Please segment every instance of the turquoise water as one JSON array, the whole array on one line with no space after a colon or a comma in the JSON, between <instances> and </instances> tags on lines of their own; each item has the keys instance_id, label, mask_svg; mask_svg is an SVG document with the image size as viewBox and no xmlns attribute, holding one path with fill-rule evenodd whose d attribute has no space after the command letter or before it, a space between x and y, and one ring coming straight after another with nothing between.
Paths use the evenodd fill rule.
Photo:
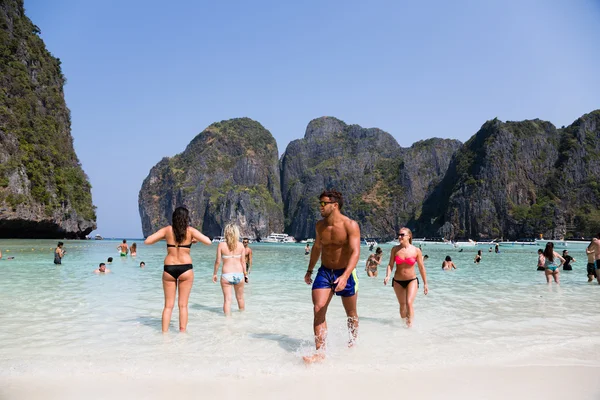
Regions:
<instances>
[{"instance_id":1,"label":"turquoise water","mask_svg":"<svg viewBox=\"0 0 600 400\"><path fill-rule=\"evenodd\" d=\"M246 291L246 311L226 319L222 314L222 294L220 286L211 282L216 246L195 245L192 249L196 278L190 299L188 334L178 333L178 313L175 308L169 334L161 334L161 316L163 301L161 278L165 247L163 243L147 247L138 241L138 257L120 258L116 249L119 241L65 241L67 253L61 266L52 264L55 241L39 240L1 240L0 317L0 375L5 377L26 375L85 374L111 371L131 376L168 376L183 368L191 376L220 376L289 375L305 369L300 358L313 350L311 289L302 281L309 261L302 244L254 244L254 265ZM358 272L360 283L358 306L360 321L359 345L351 350L346 348L347 335L343 308L338 298L333 299L328 312L329 334L328 360L320 369L385 371L390 367L413 370L470 365L600 365L600 314L596 311L600 300L600 285L587 283L584 250L570 251L577 260L573 271L561 273L561 285L546 285L543 273L536 271L536 249L503 249L500 255L484 251L481 265L472 264L477 249L456 250L427 248L429 259L426 263L430 294L425 296L420 288L415 305L415 326L407 330L399 319L397 302L391 287L382 285L385 270L381 268L379 278L368 278L363 270L368 248L362 246ZM109 275L96 275L91 272L111 255L114 259ZM459 270L449 272L440 270L445 255L451 255ZM388 259L391 246L383 244L384 260ZM139 261L147 263L144 269L139 268Z\"/></svg>"}]
</instances>

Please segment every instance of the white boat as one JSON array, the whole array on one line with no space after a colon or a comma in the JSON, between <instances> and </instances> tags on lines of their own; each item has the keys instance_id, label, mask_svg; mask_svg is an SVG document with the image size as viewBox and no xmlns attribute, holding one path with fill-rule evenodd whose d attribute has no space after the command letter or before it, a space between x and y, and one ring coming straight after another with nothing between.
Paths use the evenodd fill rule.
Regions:
<instances>
[{"instance_id":1,"label":"white boat","mask_svg":"<svg viewBox=\"0 0 600 400\"><path fill-rule=\"evenodd\" d=\"M516 241L512 241L498 242L499 246L504 247L521 247L534 246L538 247L541 245L532 239L521 239Z\"/></svg>"},{"instance_id":2,"label":"white boat","mask_svg":"<svg viewBox=\"0 0 600 400\"><path fill-rule=\"evenodd\" d=\"M225 237L223 236L216 236L212 239L212 243L216 243L225 242Z\"/></svg>"},{"instance_id":3,"label":"white boat","mask_svg":"<svg viewBox=\"0 0 600 400\"><path fill-rule=\"evenodd\" d=\"M365 239L361 239L361 245L372 247L370 246L376 246L379 244L374 239L364 238Z\"/></svg>"},{"instance_id":4,"label":"white boat","mask_svg":"<svg viewBox=\"0 0 600 400\"><path fill-rule=\"evenodd\" d=\"M474 241L470 239L467 241L458 241L454 242L454 247L473 247L477 245L477 242Z\"/></svg>"},{"instance_id":5,"label":"white boat","mask_svg":"<svg viewBox=\"0 0 600 400\"><path fill-rule=\"evenodd\" d=\"M296 242L295 238L286 234L275 233L271 233L269 236L261 240L261 242L268 243L296 243Z\"/></svg>"},{"instance_id":6,"label":"white boat","mask_svg":"<svg viewBox=\"0 0 600 400\"><path fill-rule=\"evenodd\" d=\"M436 248L445 249L443 248L449 249L458 247L452 242L441 238L436 239L413 239L412 244L417 247L422 248Z\"/></svg>"},{"instance_id":7,"label":"white boat","mask_svg":"<svg viewBox=\"0 0 600 400\"><path fill-rule=\"evenodd\" d=\"M544 248L548 242L552 242L555 249L585 249L590 244L591 240L553 240L539 239L535 242L540 248Z\"/></svg>"},{"instance_id":8,"label":"white boat","mask_svg":"<svg viewBox=\"0 0 600 400\"><path fill-rule=\"evenodd\" d=\"M97 240L103 240L103 237L101 235L97 234L98 235L95 235L94 239Z\"/></svg>"}]
</instances>

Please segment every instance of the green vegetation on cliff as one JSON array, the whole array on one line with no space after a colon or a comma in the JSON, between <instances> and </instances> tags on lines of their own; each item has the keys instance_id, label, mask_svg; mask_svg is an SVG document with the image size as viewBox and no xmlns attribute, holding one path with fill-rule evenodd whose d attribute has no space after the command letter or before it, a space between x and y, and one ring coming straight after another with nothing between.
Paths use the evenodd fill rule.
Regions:
<instances>
[{"instance_id":1,"label":"green vegetation on cliff","mask_svg":"<svg viewBox=\"0 0 600 400\"><path fill-rule=\"evenodd\" d=\"M0 8L0 100L0 143L9 152L7 161L0 164L0 194L10 185L9 178L17 173L23 167L28 180L31 199L44 205L46 214L51 215L56 208L70 206L84 219L95 220L95 210L91 197L91 187L74 151L70 130L70 114L65 103L62 88L65 82L60 66L60 61L49 53L38 35L40 31L24 14L22 1L3 1ZM20 203L29 201L29 197L4 194L4 200L13 207Z\"/></svg>"}]
</instances>

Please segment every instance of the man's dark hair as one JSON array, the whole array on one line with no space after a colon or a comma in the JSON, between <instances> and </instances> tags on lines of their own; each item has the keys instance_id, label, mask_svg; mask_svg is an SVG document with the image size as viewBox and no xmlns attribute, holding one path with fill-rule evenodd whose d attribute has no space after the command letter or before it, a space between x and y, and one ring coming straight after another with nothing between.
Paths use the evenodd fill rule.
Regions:
<instances>
[{"instance_id":1,"label":"man's dark hair","mask_svg":"<svg viewBox=\"0 0 600 400\"><path fill-rule=\"evenodd\" d=\"M101 263L100 262L99 267L105 266L105 263Z\"/></svg>"},{"instance_id":2,"label":"man's dark hair","mask_svg":"<svg viewBox=\"0 0 600 400\"><path fill-rule=\"evenodd\" d=\"M600 239L600 232L596 234L596 238Z\"/></svg>"},{"instance_id":3,"label":"man's dark hair","mask_svg":"<svg viewBox=\"0 0 600 400\"><path fill-rule=\"evenodd\" d=\"M121 242L126 243L127 242L126 239L122 239L124 240Z\"/></svg>"},{"instance_id":4,"label":"man's dark hair","mask_svg":"<svg viewBox=\"0 0 600 400\"><path fill-rule=\"evenodd\" d=\"M341 210L344 202L343 197L341 193L335 190L324 190L319 197L319 199L323 198L324 197L328 197L332 202L336 202L338 204L338 208Z\"/></svg>"},{"instance_id":5,"label":"man's dark hair","mask_svg":"<svg viewBox=\"0 0 600 400\"><path fill-rule=\"evenodd\" d=\"M140 267L142 264L145 265L145 262L141 261L140 263Z\"/></svg>"},{"instance_id":6,"label":"man's dark hair","mask_svg":"<svg viewBox=\"0 0 600 400\"><path fill-rule=\"evenodd\" d=\"M107 262L112 262L113 260L113 258L112 257L108 257Z\"/></svg>"}]
</instances>

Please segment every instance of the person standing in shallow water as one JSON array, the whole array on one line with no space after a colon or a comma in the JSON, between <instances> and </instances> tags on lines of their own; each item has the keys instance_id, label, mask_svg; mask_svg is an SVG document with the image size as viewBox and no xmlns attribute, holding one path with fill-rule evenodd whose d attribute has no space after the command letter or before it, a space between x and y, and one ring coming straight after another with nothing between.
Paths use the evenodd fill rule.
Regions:
<instances>
[{"instance_id":1,"label":"person standing in shallow water","mask_svg":"<svg viewBox=\"0 0 600 400\"><path fill-rule=\"evenodd\" d=\"M562 255L565 261L563 265L563 271L568 271L572 270L571 262L576 262L576 261L573 257L568 254L568 250L564 249Z\"/></svg>"},{"instance_id":2,"label":"person standing in shallow water","mask_svg":"<svg viewBox=\"0 0 600 400\"><path fill-rule=\"evenodd\" d=\"M234 224L229 224L225 225L224 232L226 241L218 244L214 267L213 282L216 283L218 279L217 274L222 260L223 266L220 282L222 289L224 298L223 311L226 316L231 316L232 288L233 287L238 305L238 310L245 311L244 290L244 286L248 276L246 264L246 247L239 243L239 228Z\"/></svg>"},{"instance_id":3,"label":"person standing in shallow water","mask_svg":"<svg viewBox=\"0 0 600 400\"><path fill-rule=\"evenodd\" d=\"M196 229L189 226L189 211L184 207L177 207L173 213L172 218L172 225L164 227L148 237L144 242L147 245L151 245L161 240L166 240L167 254L164 260L164 270L162 278L165 301L162 317L162 329L163 333L168 331L177 291L179 291L178 305L179 309L179 328L181 332L186 332L188 320L188 302L194 278L193 266L190 251L193 240L211 246L211 240Z\"/></svg>"},{"instance_id":4,"label":"person standing in shallow water","mask_svg":"<svg viewBox=\"0 0 600 400\"><path fill-rule=\"evenodd\" d=\"M419 287L419 280L415 272L414 265L417 264L424 284L424 295L428 294L427 278L421 250L412 245L412 233L410 229L404 227L399 230L399 245L393 247L391 253L386 275L384 282L386 286L388 282L395 263L397 269L391 282L400 306L400 315L408 327L412 326L414 315L413 303Z\"/></svg>"},{"instance_id":5,"label":"person standing in shallow water","mask_svg":"<svg viewBox=\"0 0 600 400\"><path fill-rule=\"evenodd\" d=\"M54 264L60 264L62 263L62 259L65 253L65 251L63 248L64 243L62 242L58 242L57 247L55 250L54 255Z\"/></svg>"},{"instance_id":6,"label":"person standing in shallow water","mask_svg":"<svg viewBox=\"0 0 600 400\"><path fill-rule=\"evenodd\" d=\"M559 280L560 272L559 268L563 265L564 261L565 261L563 257L559 255L555 250L554 252L554 246L552 242L548 242L545 248L543 253L545 260L544 267L545 265L545 274L548 285L551 281L550 278L553 277L555 282L559 284ZM561 261L558 265L556 260Z\"/></svg>"},{"instance_id":7,"label":"person standing in shallow water","mask_svg":"<svg viewBox=\"0 0 600 400\"><path fill-rule=\"evenodd\" d=\"M333 190L322 192L319 197L320 213L323 218L316 223L316 236L312 248L308 268L304 278L306 284L312 284L312 297L314 318L313 323L316 351L313 355L302 357L307 364L325 359L324 351L326 346L327 330L326 315L329 304L334 294L341 296L343 305L347 316L347 323L350 336L349 347L353 346L357 338L359 322L357 311L358 281L355 269L358 262L360 251L360 230L358 224L341 213L343 205L343 194ZM312 278L313 270L320 257L321 265L314 280Z\"/></svg>"},{"instance_id":8,"label":"person standing in shallow water","mask_svg":"<svg viewBox=\"0 0 600 400\"><path fill-rule=\"evenodd\" d=\"M588 246L586 249L587 260L587 264L586 268L587 270L588 282L592 282L595 276L595 252L592 248L591 250Z\"/></svg>"}]
</instances>

